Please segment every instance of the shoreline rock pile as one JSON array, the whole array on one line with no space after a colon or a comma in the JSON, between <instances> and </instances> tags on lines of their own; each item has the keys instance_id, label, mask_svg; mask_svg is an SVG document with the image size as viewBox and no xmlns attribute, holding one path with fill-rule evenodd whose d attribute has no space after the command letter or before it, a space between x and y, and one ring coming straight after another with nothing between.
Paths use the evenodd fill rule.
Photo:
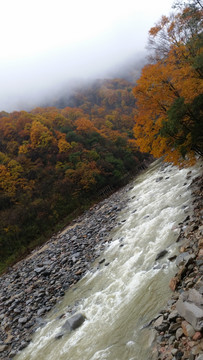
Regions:
<instances>
[{"instance_id":1,"label":"shoreline rock pile","mask_svg":"<svg viewBox=\"0 0 203 360\"><path fill-rule=\"evenodd\" d=\"M39 326L43 325L44 321L43 316L54 307L54 305L62 299L67 289L75 284L92 266L96 258L100 256L107 245L111 240L108 235L112 229L120 225L117 220L119 212L124 209L128 200L124 194L129 190L130 184L123 188L87 211L81 216L72 222L66 229L54 236L42 246L31 253L31 255L16 264L0 277L0 358L5 360L13 358L17 353L28 345L31 340L31 335Z\"/></svg>"},{"instance_id":2,"label":"shoreline rock pile","mask_svg":"<svg viewBox=\"0 0 203 360\"><path fill-rule=\"evenodd\" d=\"M155 344L153 348L153 358L160 360L203 360L203 177L200 176L195 179L191 185L194 188L193 193L194 199L193 203L194 207L194 212L192 216L188 216L180 225L180 234L177 240L180 244L179 250L180 254L176 257L176 263L178 270L176 275L171 280L169 285L174 294L168 302L167 307L163 309L153 322L153 327L156 332Z\"/></svg>"}]
</instances>

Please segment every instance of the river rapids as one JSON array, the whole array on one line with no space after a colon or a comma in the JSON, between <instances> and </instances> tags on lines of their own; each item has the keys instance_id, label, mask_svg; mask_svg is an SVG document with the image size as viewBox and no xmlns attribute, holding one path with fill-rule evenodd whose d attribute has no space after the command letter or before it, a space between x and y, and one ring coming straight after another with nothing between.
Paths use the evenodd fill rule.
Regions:
<instances>
[{"instance_id":1,"label":"river rapids","mask_svg":"<svg viewBox=\"0 0 203 360\"><path fill-rule=\"evenodd\" d=\"M178 253L176 240L179 234L178 223L184 220L192 211L192 203L190 185L191 181L198 173L198 167L180 170L173 166L163 164L158 161L154 163L128 186L125 195L128 199L127 206L119 215L119 224L111 233L112 241L90 271L73 288L69 289L63 299L51 312L47 318L48 322L45 326L37 330L29 346L16 356L15 360L147 360L152 358L151 345L153 334L145 325L156 316L160 309L165 306L170 295L169 280L175 273L175 265L169 258ZM82 326L57 340L56 336L65 320L61 315L69 313L69 310L82 313L86 319ZM159 252L166 249L168 253L162 258L156 261L156 257ZM188 170L192 170L191 178L187 179ZM98 263L105 259L102 265L98 268Z\"/></svg>"}]
</instances>

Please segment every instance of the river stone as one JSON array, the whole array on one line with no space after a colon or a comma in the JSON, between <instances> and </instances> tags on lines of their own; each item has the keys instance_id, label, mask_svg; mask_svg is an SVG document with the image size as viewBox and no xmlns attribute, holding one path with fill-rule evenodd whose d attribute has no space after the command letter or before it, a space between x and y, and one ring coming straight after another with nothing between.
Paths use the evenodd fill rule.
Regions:
<instances>
[{"instance_id":1,"label":"river stone","mask_svg":"<svg viewBox=\"0 0 203 360\"><path fill-rule=\"evenodd\" d=\"M173 310L168 317L168 320L171 321L175 320L178 316L178 314L177 310Z\"/></svg>"},{"instance_id":2,"label":"river stone","mask_svg":"<svg viewBox=\"0 0 203 360\"><path fill-rule=\"evenodd\" d=\"M182 337L183 333L183 332L182 328L178 328L176 331L176 339L178 340Z\"/></svg>"},{"instance_id":3,"label":"river stone","mask_svg":"<svg viewBox=\"0 0 203 360\"><path fill-rule=\"evenodd\" d=\"M45 268L43 267L37 267L33 269L35 270L34 271L38 274L42 273L41 272L45 270Z\"/></svg>"},{"instance_id":4,"label":"river stone","mask_svg":"<svg viewBox=\"0 0 203 360\"><path fill-rule=\"evenodd\" d=\"M0 345L0 353L4 351L8 348L8 345L4 344L5 345Z\"/></svg>"},{"instance_id":5,"label":"river stone","mask_svg":"<svg viewBox=\"0 0 203 360\"><path fill-rule=\"evenodd\" d=\"M203 304L203 298L202 294L200 294L197 290L193 289L189 289L188 300L190 302L194 303L198 306L202 306Z\"/></svg>"},{"instance_id":6,"label":"river stone","mask_svg":"<svg viewBox=\"0 0 203 360\"><path fill-rule=\"evenodd\" d=\"M188 252L184 252L179 255L178 256L176 259L176 264L178 267L184 264L184 263L188 263L192 261L195 257L195 255L193 254L189 254Z\"/></svg>"},{"instance_id":7,"label":"river stone","mask_svg":"<svg viewBox=\"0 0 203 360\"><path fill-rule=\"evenodd\" d=\"M18 323L21 324L25 324L28 320L28 318L26 317L22 317L18 319Z\"/></svg>"},{"instance_id":8,"label":"river stone","mask_svg":"<svg viewBox=\"0 0 203 360\"><path fill-rule=\"evenodd\" d=\"M161 325L164 319L163 316L159 316L161 317L158 317L154 323L154 326L155 328Z\"/></svg>"},{"instance_id":9,"label":"river stone","mask_svg":"<svg viewBox=\"0 0 203 360\"><path fill-rule=\"evenodd\" d=\"M176 304L176 308L179 314L187 321L191 324L196 331L201 331L203 327L203 309L202 309L193 303L190 303L181 299L179 299Z\"/></svg>"},{"instance_id":10,"label":"river stone","mask_svg":"<svg viewBox=\"0 0 203 360\"><path fill-rule=\"evenodd\" d=\"M195 359L198 360L203 360L203 354L201 354Z\"/></svg>"},{"instance_id":11,"label":"river stone","mask_svg":"<svg viewBox=\"0 0 203 360\"><path fill-rule=\"evenodd\" d=\"M68 332L68 333L82 325L82 324L85 320L85 317L80 313L73 315L72 317L66 320L66 321L61 328L61 330L55 337L57 340L61 338Z\"/></svg>"},{"instance_id":12,"label":"river stone","mask_svg":"<svg viewBox=\"0 0 203 360\"><path fill-rule=\"evenodd\" d=\"M189 322L183 321L181 325L184 333L186 335L184 336L190 337L192 338L195 333L195 332L194 328L188 323Z\"/></svg>"},{"instance_id":13,"label":"river stone","mask_svg":"<svg viewBox=\"0 0 203 360\"><path fill-rule=\"evenodd\" d=\"M163 178L164 177L158 177L157 179L156 177L156 182L160 182Z\"/></svg>"},{"instance_id":14,"label":"river stone","mask_svg":"<svg viewBox=\"0 0 203 360\"><path fill-rule=\"evenodd\" d=\"M156 330L160 332L164 332L168 329L169 325L167 322L162 322L160 325L155 327Z\"/></svg>"},{"instance_id":15,"label":"river stone","mask_svg":"<svg viewBox=\"0 0 203 360\"><path fill-rule=\"evenodd\" d=\"M155 261L156 261L161 258L165 256L168 252L167 250L162 250L162 251L158 253L155 259Z\"/></svg>"},{"instance_id":16,"label":"river stone","mask_svg":"<svg viewBox=\"0 0 203 360\"><path fill-rule=\"evenodd\" d=\"M84 321L85 321L85 317L80 313L76 313L78 314L75 314L71 317L68 319L67 320L62 327L63 330L69 331L74 330L80 326L81 326Z\"/></svg>"}]
</instances>

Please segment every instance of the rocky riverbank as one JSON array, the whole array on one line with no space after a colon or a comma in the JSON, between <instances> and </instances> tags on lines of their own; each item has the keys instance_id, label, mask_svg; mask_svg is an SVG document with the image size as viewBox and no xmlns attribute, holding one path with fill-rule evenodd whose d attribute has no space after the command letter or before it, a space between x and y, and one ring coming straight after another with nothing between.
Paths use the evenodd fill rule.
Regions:
<instances>
[{"instance_id":1,"label":"rocky riverbank","mask_svg":"<svg viewBox=\"0 0 203 360\"><path fill-rule=\"evenodd\" d=\"M177 272L174 278L172 278L169 285L174 294L168 302L167 307L161 311L153 322L153 327L156 332L156 338L153 353L154 359L163 360L175 359L190 360L203 360L203 267L203 176L195 179L191 185L193 190L193 198L194 212L192 216L188 216L180 225L180 234L177 240L180 245L179 250L180 254L176 257Z\"/></svg>"},{"instance_id":2,"label":"rocky riverbank","mask_svg":"<svg viewBox=\"0 0 203 360\"><path fill-rule=\"evenodd\" d=\"M30 256L14 265L9 271L0 277L0 319L1 323L0 332L0 358L6 360L14 357L17 353L28 345L31 340L31 334L40 326L44 323L43 316L52 309L55 304L61 300L64 295L66 290L78 281L92 266L95 259L101 255L104 249L111 240L108 235L112 229L119 225L117 218L120 211L125 208L127 200L127 196L122 196L129 190L130 184L123 188L87 211L81 216L72 222L66 229L54 236L45 244L32 252Z\"/></svg>"}]
</instances>

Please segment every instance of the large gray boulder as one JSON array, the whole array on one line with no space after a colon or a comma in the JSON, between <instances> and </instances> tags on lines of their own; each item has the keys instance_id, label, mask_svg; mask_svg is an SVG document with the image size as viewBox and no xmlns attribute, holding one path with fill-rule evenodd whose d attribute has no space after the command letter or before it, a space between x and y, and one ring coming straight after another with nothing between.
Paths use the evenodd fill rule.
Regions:
<instances>
[{"instance_id":1,"label":"large gray boulder","mask_svg":"<svg viewBox=\"0 0 203 360\"><path fill-rule=\"evenodd\" d=\"M81 326L84 321L85 321L85 317L80 313L76 313L78 314L74 314L73 316L66 320L66 321L62 327L62 329L67 330L65 331L70 331L74 330L80 326Z\"/></svg>"},{"instance_id":2,"label":"large gray boulder","mask_svg":"<svg viewBox=\"0 0 203 360\"><path fill-rule=\"evenodd\" d=\"M68 333L74 330L82 325L85 320L85 316L83 314L79 313L75 314L72 317L68 318L61 328L61 331L56 335L56 339L60 339L65 333Z\"/></svg>"},{"instance_id":3,"label":"large gray boulder","mask_svg":"<svg viewBox=\"0 0 203 360\"><path fill-rule=\"evenodd\" d=\"M183 301L180 297L176 304L176 308L178 312L185 320L191 324L196 331L201 331L203 328L203 309L195 304L187 301Z\"/></svg>"}]
</instances>

